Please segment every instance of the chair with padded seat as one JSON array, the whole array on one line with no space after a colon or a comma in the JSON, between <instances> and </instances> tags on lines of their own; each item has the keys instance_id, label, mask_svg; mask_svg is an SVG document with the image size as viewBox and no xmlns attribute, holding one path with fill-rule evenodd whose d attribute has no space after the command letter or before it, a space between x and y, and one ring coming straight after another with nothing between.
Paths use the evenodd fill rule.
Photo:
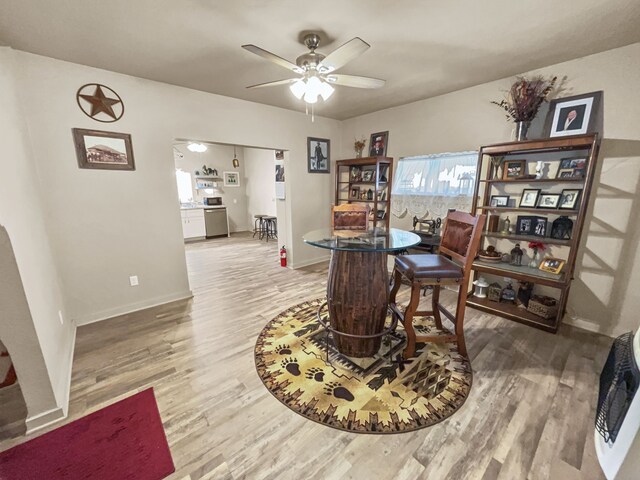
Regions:
<instances>
[{"instance_id":1,"label":"chair with padded seat","mask_svg":"<svg viewBox=\"0 0 640 480\"><path fill-rule=\"evenodd\" d=\"M395 259L389 303L392 313L403 324L407 337L407 344L403 352L404 359L416 356L416 342L457 342L459 354L467 357L463 328L467 292L471 271L471 267L479 246L481 235L486 219L486 215L473 216L467 213L454 211L448 214L438 254L399 255ZM454 323L454 334L416 336L413 326L413 316L433 316L438 329L443 331L441 313ZM440 290L442 285L453 285L458 287L458 295L455 315L449 311L439 302ZM403 313L395 300L404 276L411 286L410 301ZM426 286L432 286L432 311L417 311L421 289Z\"/></svg>"}]
</instances>

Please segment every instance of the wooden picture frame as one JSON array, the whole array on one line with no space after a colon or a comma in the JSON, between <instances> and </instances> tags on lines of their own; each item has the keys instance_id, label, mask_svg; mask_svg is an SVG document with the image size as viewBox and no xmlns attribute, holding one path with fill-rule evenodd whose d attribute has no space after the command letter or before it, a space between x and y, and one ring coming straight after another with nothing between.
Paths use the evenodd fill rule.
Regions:
<instances>
[{"instance_id":1,"label":"wooden picture frame","mask_svg":"<svg viewBox=\"0 0 640 480\"><path fill-rule=\"evenodd\" d=\"M307 152L308 156L307 160L308 168L308 173L330 173L330 140L316 137L307 137Z\"/></svg>"},{"instance_id":2,"label":"wooden picture frame","mask_svg":"<svg viewBox=\"0 0 640 480\"><path fill-rule=\"evenodd\" d=\"M565 260L551 257L545 257L539 266L539 269L542 271L554 274L560 274L566 262Z\"/></svg>"},{"instance_id":3,"label":"wooden picture frame","mask_svg":"<svg viewBox=\"0 0 640 480\"><path fill-rule=\"evenodd\" d=\"M370 144L369 153L369 157L382 156L386 156L389 131L380 132L371 134L370 139L369 146Z\"/></svg>"},{"instance_id":4,"label":"wooden picture frame","mask_svg":"<svg viewBox=\"0 0 640 480\"><path fill-rule=\"evenodd\" d=\"M545 122L545 126L544 130L549 138L592 133L598 131L601 114L601 110L603 91L596 91L585 94L555 99L550 101L549 110Z\"/></svg>"},{"instance_id":5,"label":"wooden picture frame","mask_svg":"<svg viewBox=\"0 0 640 480\"><path fill-rule=\"evenodd\" d=\"M540 189L523 189L519 205L519 208L536 208L541 191Z\"/></svg>"},{"instance_id":6,"label":"wooden picture frame","mask_svg":"<svg viewBox=\"0 0 640 480\"><path fill-rule=\"evenodd\" d=\"M360 187L358 186L351 186L349 192L349 200L359 200L360 198Z\"/></svg>"},{"instance_id":7,"label":"wooden picture frame","mask_svg":"<svg viewBox=\"0 0 640 480\"><path fill-rule=\"evenodd\" d=\"M131 135L123 133L74 128L72 130L77 158L79 168L86 169L117 170L135 170L135 164L132 147Z\"/></svg>"},{"instance_id":8,"label":"wooden picture frame","mask_svg":"<svg viewBox=\"0 0 640 480\"><path fill-rule=\"evenodd\" d=\"M505 160L502 165L503 167L503 171L502 180L510 180L519 179L524 177L526 173L526 160Z\"/></svg>"}]
</instances>

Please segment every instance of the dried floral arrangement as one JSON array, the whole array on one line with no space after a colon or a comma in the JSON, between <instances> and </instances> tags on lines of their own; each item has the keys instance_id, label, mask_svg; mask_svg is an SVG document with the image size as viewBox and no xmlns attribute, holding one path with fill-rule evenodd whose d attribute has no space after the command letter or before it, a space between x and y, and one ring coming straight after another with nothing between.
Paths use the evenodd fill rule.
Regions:
<instances>
[{"instance_id":1,"label":"dried floral arrangement","mask_svg":"<svg viewBox=\"0 0 640 480\"><path fill-rule=\"evenodd\" d=\"M546 248L546 246L541 242L529 242L528 247L533 250L536 254L540 249L540 251L544 251Z\"/></svg>"},{"instance_id":2,"label":"dried floral arrangement","mask_svg":"<svg viewBox=\"0 0 640 480\"><path fill-rule=\"evenodd\" d=\"M355 140L354 144L354 148L356 152L361 152L364 148L366 144L366 140L363 136L363 138L359 140Z\"/></svg>"},{"instance_id":3,"label":"dried floral arrangement","mask_svg":"<svg viewBox=\"0 0 640 480\"><path fill-rule=\"evenodd\" d=\"M507 93L506 98L499 102L493 101L491 103L497 105L507 112L506 119L512 119L516 122L529 121L533 120L536 116L542 103L545 101L555 85L557 77L546 79L540 76L529 79L522 77L517 77L517 81L513 84Z\"/></svg>"}]
</instances>

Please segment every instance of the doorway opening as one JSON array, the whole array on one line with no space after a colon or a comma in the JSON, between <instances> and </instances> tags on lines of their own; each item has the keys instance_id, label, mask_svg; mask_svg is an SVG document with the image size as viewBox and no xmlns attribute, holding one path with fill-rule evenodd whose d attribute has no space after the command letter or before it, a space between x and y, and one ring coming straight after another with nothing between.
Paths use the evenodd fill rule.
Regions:
<instances>
[{"instance_id":1,"label":"doorway opening","mask_svg":"<svg viewBox=\"0 0 640 480\"><path fill-rule=\"evenodd\" d=\"M183 235L187 252L187 262L191 284L193 279L193 265L189 257L189 251L202 250L220 245L243 245L248 248L252 247L251 255L243 256L237 264L240 270L244 265L242 261L254 255L259 250L262 256L268 256L275 264L280 265L279 248L288 244L287 239L289 228L287 224L286 169L288 154L287 150L187 139L176 139L173 146L177 190L178 194L177 205L180 209Z\"/></svg>"}]
</instances>

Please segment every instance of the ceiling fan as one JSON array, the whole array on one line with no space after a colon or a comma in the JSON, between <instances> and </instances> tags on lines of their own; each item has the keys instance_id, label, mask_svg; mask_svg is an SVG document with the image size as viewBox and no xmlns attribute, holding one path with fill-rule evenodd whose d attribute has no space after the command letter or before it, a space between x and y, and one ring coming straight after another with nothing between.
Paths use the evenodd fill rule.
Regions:
<instances>
[{"instance_id":1,"label":"ceiling fan","mask_svg":"<svg viewBox=\"0 0 640 480\"><path fill-rule=\"evenodd\" d=\"M299 75L299 77L274 81L248 86L249 89L283 85L288 85L292 93L299 99L303 99L308 104L315 104L320 96L325 101L330 97L334 90L333 85L361 88L379 88L385 85L385 80L375 78L333 73L366 51L371 46L357 36L341 46L326 56L316 51L320 42L320 36L312 32L304 36L303 42L310 51L298 57L295 64L266 50L251 44L241 46L246 50L287 69Z\"/></svg>"}]
</instances>

